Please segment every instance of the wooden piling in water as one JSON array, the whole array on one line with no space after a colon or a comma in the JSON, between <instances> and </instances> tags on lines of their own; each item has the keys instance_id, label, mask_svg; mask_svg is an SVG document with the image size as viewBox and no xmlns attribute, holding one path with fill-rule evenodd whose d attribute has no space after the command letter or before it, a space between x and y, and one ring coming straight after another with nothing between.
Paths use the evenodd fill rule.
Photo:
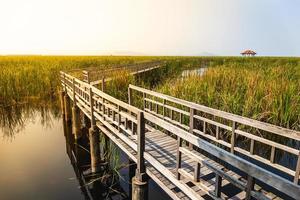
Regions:
<instances>
[{"instance_id":1,"label":"wooden piling in water","mask_svg":"<svg viewBox=\"0 0 300 200\"><path fill-rule=\"evenodd\" d=\"M96 173L100 171L100 164L101 160L100 153L100 146L99 131L96 125L95 117L93 113L94 113L94 106L93 93L92 88L90 88L89 93L90 106L91 120L91 127L89 130L90 149L91 161L91 167L92 173Z\"/></svg>"},{"instance_id":2,"label":"wooden piling in water","mask_svg":"<svg viewBox=\"0 0 300 200\"><path fill-rule=\"evenodd\" d=\"M72 125L73 125L72 127L74 136L76 140L80 138L81 137L80 122L80 112L78 107L77 106L73 106L72 109Z\"/></svg>"},{"instance_id":3,"label":"wooden piling in water","mask_svg":"<svg viewBox=\"0 0 300 200\"><path fill-rule=\"evenodd\" d=\"M81 137L80 124L80 111L77 105L76 98L76 82L74 77L73 79L73 99L72 116L72 127L74 136L76 140L80 138Z\"/></svg>"},{"instance_id":4,"label":"wooden piling in water","mask_svg":"<svg viewBox=\"0 0 300 200\"><path fill-rule=\"evenodd\" d=\"M83 119L82 120L82 126L81 126L83 130L85 128L87 131L90 127L90 119L82 112Z\"/></svg>"},{"instance_id":5,"label":"wooden piling in water","mask_svg":"<svg viewBox=\"0 0 300 200\"><path fill-rule=\"evenodd\" d=\"M72 121L71 120L71 112L70 99L68 95L66 93L64 96L64 100L65 116L65 120L68 122Z\"/></svg>"},{"instance_id":6,"label":"wooden piling in water","mask_svg":"<svg viewBox=\"0 0 300 200\"><path fill-rule=\"evenodd\" d=\"M137 122L138 120L137 126L138 144L137 167L135 175L132 180L132 199L135 200L144 200L148 199L148 179L145 168L144 152L145 150L145 121L143 112L139 112L137 116Z\"/></svg>"},{"instance_id":7,"label":"wooden piling in water","mask_svg":"<svg viewBox=\"0 0 300 200\"><path fill-rule=\"evenodd\" d=\"M136 177L133 177L132 182L132 199L135 200L147 200L148 198L148 181L141 181L143 182L139 181Z\"/></svg>"},{"instance_id":8,"label":"wooden piling in water","mask_svg":"<svg viewBox=\"0 0 300 200\"><path fill-rule=\"evenodd\" d=\"M128 163L129 167L128 165L129 181L130 181L129 188L129 199L132 199L132 181L135 175L135 173L137 166L135 162L129 158Z\"/></svg>"},{"instance_id":9,"label":"wooden piling in water","mask_svg":"<svg viewBox=\"0 0 300 200\"><path fill-rule=\"evenodd\" d=\"M95 127L97 126L92 126L89 130L90 149L91 163L91 167L92 173L96 173L100 171L100 163L101 161L100 156L100 152L99 135L99 130Z\"/></svg>"},{"instance_id":10,"label":"wooden piling in water","mask_svg":"<svg viewBox=\"0 0 300 200\"><path fill-rule=\"evenodd\" d=\"M60 99L61 109L63 117L65 116L64 100L65 93L62 89L60 92Z\"/></svg>"}]
</instances>

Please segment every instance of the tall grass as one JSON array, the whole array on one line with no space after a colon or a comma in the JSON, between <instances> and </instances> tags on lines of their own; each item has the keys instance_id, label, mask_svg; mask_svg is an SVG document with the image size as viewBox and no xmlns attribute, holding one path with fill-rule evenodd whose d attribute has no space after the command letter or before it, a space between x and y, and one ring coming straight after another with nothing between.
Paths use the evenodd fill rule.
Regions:
<instances>
[{"instance_id":1,"label":"tall grass","mask_svg":"<svg viewBox=\"0 0 300 200\"><path fill-rule=\"evenodd\" d=\"M162 60L166 61L166 67L161 68L133 77L124 72L116 74L114 79L107 84L106 92L124 101L127 101L127 88L129 84L134 84L149 88L156 87L158 91L212 107L286 127L299 130L300 112L299 100L300 96L299 89L300 81L300 58L273 58L261 57L253 58L231 57L136 57L114 56L2 56L0 59L0 107L28 102L32 103L37 102L42 105L48 105L48 102L53 102L57 101L57 93L59 86L59 71L70 69L92 67L104 68L124 64L130 64L141 61L158 60ZM187 69L197 68L203 66L209 66L209 68L203 77L195 76L191 76L181 81L177 78L182 70Z\"/></svg>"},{"instance_id":2,"label":"tall grass","mask_svg":"<svg viewBox=\"0 0 300 200\"><path fill-rule=\"evenodd\" d=\"M151 57L145 57L99 56L0 56L0 104L11 104L36 100L48 100L49 98L56 98L57 91L59 84L59 70L65 70L79 68L94 67L105 68L110 66L124 64L130 64L138 61L154 59Z\"/></svg>"},{"instance_id":3,"label":"tall grass","mask_svg":"<svg viewBox=\"0 0 300 200\"><path fill-rule=\"evenodd\" d=\"M203 76L191 76L183 80L175 79L171 79L165 84L157 87L157 90L164 93L211 107L263 121L300 131L300 59L292 58L225 58L221 59L219 58L214 60L210 63L210 67Z\"/></svg>"}]
</instances>

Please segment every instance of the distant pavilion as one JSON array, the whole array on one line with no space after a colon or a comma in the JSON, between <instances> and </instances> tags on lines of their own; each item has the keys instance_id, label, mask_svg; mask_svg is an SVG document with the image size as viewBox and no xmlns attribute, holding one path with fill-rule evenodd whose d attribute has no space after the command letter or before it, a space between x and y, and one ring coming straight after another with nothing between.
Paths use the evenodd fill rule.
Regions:
<instances>
[{"instance_id":1,"label":"distant pavilion","mask_svg":"<svg viewBox=\"0 0 300 200\"><path fill-rule=\"evenodd\" d=\"M246 56L255 56L257 53L255 51L251 50L246 50L242 52L241 51L241 55Z\"/></svg>"}]
</instances>

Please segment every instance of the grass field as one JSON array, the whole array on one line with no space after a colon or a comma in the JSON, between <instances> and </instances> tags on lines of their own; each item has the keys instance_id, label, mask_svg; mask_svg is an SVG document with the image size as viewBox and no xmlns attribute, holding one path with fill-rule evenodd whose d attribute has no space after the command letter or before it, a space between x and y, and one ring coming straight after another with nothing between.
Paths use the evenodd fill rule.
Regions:
<instances>
[{"instance_id":1,"label":"grass field","mask_svg":"<svg viewBox=\"0 0 300 200\"><path fill-rule=\"evenodd\" d=\"M148 87L153 87L157 90L164 93L226 111L290 128L300 130L300 58L275 58L259 57L253 58L231 57L133 57L111 56L2 56L0 59L0 106L6 106L26 103L38 102L44 105L57 101L57 93L59 86L59 71L69 69L91 67L95 67L104 68L116 65L125 64L129 64L140 61L159 60L163 60L167 61L167 67L138 77L125 76L126 73L117 75L115 80L109 83L107 92L126 101L128 83L132 83ZM209 67L204 76L191 76L182 80L177 77L183 69L189 69L198 68L202 66L207 66Z\"/></svg>"},{"instance_id":2,"label":"grass field","mask_svg":"<svg viewBox=\"0 0 300 200\"><path fill-rule=\"evenodd\" d=\"M127 64L142 60L146 60L153 59L150 57L125 57L103 56L99 57L93 56L2 56L0 59L0 105L32 101L36 99L39 100L55 98L59 81L58 76L60 70L65 70L69 69L91 67L95 66L104 68L108 66L122 64Z\"/></svg>"},{"instance_id":3,"label":"grass field","mask_svg":"<svg viewBox=\"0 0 300 200\"><path fill-rule=\"evenodd\" d=\"M170 79L168 82L157 87L157 90L164 93L211 107L267 122L300 131L300 59L295 58L217 58L212 60L208 69L203 76L194 75L184 79Z\"/></svg>"}]
</instances>

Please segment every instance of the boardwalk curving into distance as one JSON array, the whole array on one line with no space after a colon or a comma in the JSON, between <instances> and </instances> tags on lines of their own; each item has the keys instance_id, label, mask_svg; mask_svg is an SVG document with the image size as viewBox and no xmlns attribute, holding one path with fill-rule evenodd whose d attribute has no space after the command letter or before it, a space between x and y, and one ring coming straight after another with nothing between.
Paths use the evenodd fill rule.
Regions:
<instances>
[{"instance_id":1,"label":"boardwalk curving into distance","mask_svg":"<svg viewBox=\"0 0 300 200\"><path fill-rule=\"evenodd\" d=\"M102 83L102 91L89 82L80 80L65 72L61 72L62 94L62 100L63 112L67 121L71 121L70 111L71 101L73 106L72 119L75 137L79 138L80 134L77 130L78 116L81 111L91 122L90 134L92 171L96 172L99 161L99 135L102 134L117 145L137 166L136 174L133 180L133 186L132 195L133 199L147 199L147 175L154 181L173 199L300 199L299 175L300 171L300 150L288 144L299 144L300 138L299 132L261 122L207 107L132 85L128 89L128 103L124 102L109 95L104 92L104 79L96 83ZM295 161L290 167L278 159L276 155L287 155ZM146 70L145 63L142 70L135 68L131 73ZM149 65L148 69L159 67L158 63Z\"/></svg>"}]
</instances>

